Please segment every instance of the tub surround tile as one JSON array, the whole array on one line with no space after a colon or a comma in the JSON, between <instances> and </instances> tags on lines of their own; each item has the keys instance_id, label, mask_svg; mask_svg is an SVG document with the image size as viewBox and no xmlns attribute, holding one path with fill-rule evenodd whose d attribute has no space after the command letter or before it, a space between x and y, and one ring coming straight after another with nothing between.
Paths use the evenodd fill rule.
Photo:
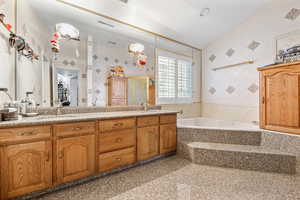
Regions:
<instances>
[{"instance_id":1,"label":"tub surround tile","mask_svg":"<svg viewBox=\"0 0 300 200\"><path fill-rule=\"evenodd\" d=\"M229 120L234 121L238 121L250 123L253 121L258 121L259 117L259 110L258 106L242 106L238 105L222 104L218 104L212 103L202 102L201 112L201 116L204 117L218 119ZM246 88L246 90L250 95L254 97L258 94L258 91L255 95L251 94ZM256 102L258 103L257 98L255 98Z\"/></svg>"},{"instance_id":2,"label":"tub surround tile","mask_svg":"<svg viewBox=\"0 0 300 200\"><path fill-rule=\"evenodd\" d=\"M252 41L248 46L249 49L253 51L255 51L261 44L260 43L256 41Z\"/></svg>"},{"instance_id":3,"label":"tub surround tile","mask_svg":"<svg viewBox=\"0 0 300 200\"><path fill-rule=\"evenodd\" d=\"M213 53L209 58L210 61L213 62L215 61L216 57Z\"/></svg>"},{"instance_id":4,"label":"tub surround tile","mask_svg":"<svg viewBox=\"0 0 300 200\"><path fill-rule=\"evenodd\" d=\"M227 93L230 94L234 93L236 89L232 86L228 86L226 90Z\"/></svg>"},{"instance_id":5,"label":"tub surround tile","mask_svg":"<svg viewBox=\"0 0 300 200\"><path fill-rule=\"evenodd\" d=\"M230 144L250 145L259 146L261 143L261 132L259 131L235 131L213 130L209 130L196 128L192 129L188 128L178 128L178 141L201 142L217 143Z\"/></svg>"},{"instance_id":6,"label":"tub surround tile","mask_svg":"<svg viewBox=\"0 0 300 200\"><path fill-rule=\"evenodd\" d=\"M212 86L209 90L209 93L213 95L214 94L216 93L216 89L213 87Z\"/></svg>"},{"instance_id":7,"label":"tub surround tile","mask_svg":"<svg viewBox=\"0 0 300 200\"><path fill-rule=\"evenodd\" d=\"M300 9L294 8L292 8L285 17L287 19L293 21L297 19L299 17L300 13Z\"/></svg>"},{"instance_id":8,"label":"tub surround tile","mask_svg":"<svg viewBox=\"0 0 300 200\"><path fill-rule=\"evenodd\" d=\"M267 131L260 130L252 132L242 131L214 130L199 127L197 128L182 128L178 128L178 155L191 161L196 164L223 167L227 167L240 169L282 173L293 174L300 168L299 162L300 152L300 136L289 135L287 134L271 133Z\"/></svg>"},{"instance_id":9,"label":"tub surround tile","mask_svg":"<svg viewBox=\"0 0 300 200\"><path fill-rule=\"evenodd\" d=\"M251 93L255 94L259 89L259 86L256 84L254 82L251 86L250 85L248 89Z\"/></svg>"},{"instance_id":10,"label":"tub surround tile","mask_svg":"<svg viewBox=\"0 0 300 200\"><path fill-rule=\"evenodd\" d=\"M263 130L262 133L262 146L265 148L278 150L296 154L299 158L300 156L300 135L290 135L288 134L271 131Z\"/></svg>"},{"instance_id":11,"label":"tub surround tile","mask_svg":"<svg viewBox=\"0 0 300 200\"><path fill-rule=\"evenodd\" d=\"M226 54L228 57L232 57L235 52L235 50L231 48L226 52Z\"/></svg>"},{"instance_id":12,"label":"tub surround tile","mask_svg":"<svg viewBox=\"0 0 300 200\"><path fill-rule=\"evenodd\" d=\"M213 143L191 142L180 142L185 144L193 153L190 153L188 159L197 164L204 165L223 167L234 168L239 169L281 173L292 174L296 174L296 163L297 165L296 155L293 154L283 153L280 151L272 150L268 150L258 146L240 145L223 144Z\"/></svg>"}]
</instances>

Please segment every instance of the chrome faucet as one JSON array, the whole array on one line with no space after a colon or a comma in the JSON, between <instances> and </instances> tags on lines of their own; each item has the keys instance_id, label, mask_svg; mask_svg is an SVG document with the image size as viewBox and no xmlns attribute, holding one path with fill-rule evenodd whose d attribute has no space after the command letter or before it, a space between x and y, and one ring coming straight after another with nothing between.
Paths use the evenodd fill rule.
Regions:
<instances>
[{"instance_id":1,"label":"chrome faucet","mask_svg":"<svg viewBox=\"0 0 300 200\"><path fill-rule=\"evenodd\" d=\"M149 111L150 108L148 103L141 103L141 107L142 105L144 109L144 111Z\"/></svg>"}]
</instances>

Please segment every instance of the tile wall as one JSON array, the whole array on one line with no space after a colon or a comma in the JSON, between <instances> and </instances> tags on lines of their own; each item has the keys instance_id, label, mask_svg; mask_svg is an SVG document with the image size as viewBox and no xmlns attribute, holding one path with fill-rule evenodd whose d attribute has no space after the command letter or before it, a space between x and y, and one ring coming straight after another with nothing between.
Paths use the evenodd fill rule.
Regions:
<instances>
[{"instance_id":1,"label":"tile wall","mask_svg":"<svg viewBox=\"0 0 300 200\"><path fill-rule=\"evenodd\" d=\"M235 120L247 122L258 121L259 115L258 111L259 83L259 74L256 69L259 67L273 63L276 55L276 38L280 35L300 29L300 2L297 0L274 0L264 8L260 9L255 15L242 24L241 24L232 31L207 46L203 52L203 70L202 93L202 116L223 119ZM211 70L214 68L242 62L252 60L255 64L247 65L243 65L236 67L215 71Z\"/></svg>"}]
</instances>

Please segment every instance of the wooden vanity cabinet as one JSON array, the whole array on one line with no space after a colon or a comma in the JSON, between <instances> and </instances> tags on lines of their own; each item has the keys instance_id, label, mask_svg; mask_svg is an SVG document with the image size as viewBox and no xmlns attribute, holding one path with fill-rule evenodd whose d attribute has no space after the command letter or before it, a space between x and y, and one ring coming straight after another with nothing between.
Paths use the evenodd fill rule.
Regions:
<instances>
[{"instance_id":1,"label":"wooden vanity cabinet","mask_svg":"<svg viewBox=\"0 0 300 200\"><path fill-rule=\"evenodd\" d=\"M59 184L71 181L89 176L95 173L95 167L96 137L95 138L96 130L96 122L81 122L79 123L74 123L55 125L54 128L54 133L57 138L56 143L55 153L56 167L56 173L55 180L57 184Z\"/></svg>"},{"instance_id":2,"label":"wooden vanity cabinet","mask_svg":"<svg viewBox=\"0 0 300 200\"><path fill-rule=\"evenodd\" d=\"M138 117L137 122L138 122L137 137L137 158L139 161L148 159L159 155L160 154L159 147L159 116L149 116L145 117Z\"/></svg>"},{"instance_id":3,"label":"wooden vanity cabinet","mask_svg":"<svg viewBox=\"0 0 300 200\"><path fill-rule=\"evenodd\" d=\"M46 126L42 127L17 128L13 129L0 129L0 157L1 166L0 170L1 174L0 178L1 180L1 199L6 199L15 197L32 192L45 189L52 185L52 147L50 127ZM15 140L11 139L15 137Z\"/></svg>"},{"instance_id":4,"label":"wooden vanity cabinet","mask_svg":"<svg viewBox=\"0 0 300 200\"><path fill-rule=\"evenodd\" d=\"M300 134L300 61L295 63L283 64L279 65L264 67L258 69L260 72L260 128L270 130L291 133Z\"/></svg>"},{"instance_id":5,"label":"wooden vanity cabinet","mask_svg":"<svg viewBox=\"0 0 300 200\"><path fill-rule=\"evenodd\" d=\"M101 120L99 123L98 146L98 172L104 172L116 168L131 164L136 162L136 118L123 118L119 119Z\"/></svg>"},{"instance_id":6,"label":"wooden vanity cabinet","mask_svg":"<svg viewBox=\"0 0 300 200\"><path fill-rule=\"evenodd\" d=\"M3 200L50 188L50 187L111 170L135 163L139 160L146 160L176 150L176 115L152 115L154 116L131 117L94 121L71 123L57 124L42 126L33 126L29 127L0 129L0 200Z\"/></svg>"},{"instance_id":7,"label":"wooden vanity cabinet","mask_svg":"<svg viewBox=\"0 0 300 200\"><path fill-rule=\"evenodd\" d=\"M177 147L177 119L176 115L164 115L160 116L160 154L164 154L176 151Z\"/></svg>"}]
</instances>

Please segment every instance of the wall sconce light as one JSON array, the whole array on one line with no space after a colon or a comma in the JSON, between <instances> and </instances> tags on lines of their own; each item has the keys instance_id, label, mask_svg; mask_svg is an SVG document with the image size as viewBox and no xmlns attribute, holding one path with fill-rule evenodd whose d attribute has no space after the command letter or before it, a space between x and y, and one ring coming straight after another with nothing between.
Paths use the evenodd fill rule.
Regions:
<instances>
[{"instance_id":1,"label":"wall sconce light","mask_svg":"<svg viewBox=\"0 0 300 200\"><path fill-rule=\"evenodd\" d=\"M130 44L129 47L129 53L132 53L136 55L141 54L144 52L145 48L143 44L137 43L132 43L134 44Z\"/></svg>"},{"instance_id":2,"label":"wall sconce light","mask_svg":"<svg viewBox=\"0 0 300 200\"><path fill-rule=\"evenodd\" d=\"M148 56L144 55L144 52L145 48L143 44L137 43L132 43L134 44L130 44L128 48L129 49L129 53L133 53L134 54L137 66L143 67L144 66L147 64L147 57Z\"/></svg>"},{"instance_id":3,"label":"wall sconce light","mask_svg":"<svg viewBox=\"0 0 300 200\"><path fill-rule=\"evenodd\" d=\"M11 48L15 48L19 55L22 55L32 60L39 60L39 57L33 50L25 40L21 37L15 34L12 30L12 25L8 24L7 25L4 21L6 16L2 13L0 13L0 22L10 34L9 40L9 44Z\"/></svg>"},{"instance_id":4,"label":"wall sconce light","mask_svg":"<svg viewBox=\"0 0 300 200\"><path fill-rule=\"evenodd\" d=\"M58 23L60 24L56 24L56 32L59 33L61 37L67 39L71 40L75 40L79 41L80 39L80 34L79 30L72 25L71 24L63 23Z\"/></svg>"},{"instance_id":5,"label":"wall sconce light","mask_svg":"<svg viewBox=\"0 0 300 200\"><path fill-rule=\"evenodd\" d=\"M71 24L63 23L58 23L60 24L56 24L55 28L56 32L53 35L53 40L50 41L52 46L52 51L55 53L59 53L60 49L59 40L64 39L71 40L80 41L80 33L78 29L72 25ZM76 50L76 54L77 56L77 52Z\"/></svg>"}]
</instances>

